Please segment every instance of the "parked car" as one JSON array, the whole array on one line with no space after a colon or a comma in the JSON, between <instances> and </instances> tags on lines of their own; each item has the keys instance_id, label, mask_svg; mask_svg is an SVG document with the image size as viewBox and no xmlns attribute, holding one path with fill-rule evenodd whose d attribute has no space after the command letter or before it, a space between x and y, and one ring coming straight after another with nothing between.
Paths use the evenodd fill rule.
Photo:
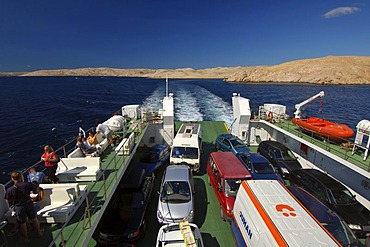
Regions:
<instances>
[{"instance_id":1,"label":"parked car","mask_svg":"<svg viewBox=\"0 0 370 247\"><path fill-rule=\"evenodd\" d=\"M284 178L289 179L289 175L292 170L300 169L303 168L291 150L281 143L280 142L270 141L262 141L259 145L257 151L259 153L268 159L272 165L276 168L280 175Z\"/></svg>"},{"instance_id":2,"label":"parked car","mask_svg":"<svg viewBox=\"0 0 370 247\"><path fill-rule=\"evenodd\" d=\"M278 180L284 184L285 184L285 180L281 178L279 174L277 174L275 169L265 157L257 153L238 153L240 154L236 154L237 158L239 159L252 175L253 179L277 180Z\"/></svg>"},{"instance_id":3,"label":"parked car","mask_svg":"<svg viewBox=\"0 0 370 247\"><path fill-rule=\"evenodd\" d=\"M208 182L212 187L220 204L220 215L223 220L231 221L233 214L233 208L236 196L240 185L243 180L252 179L252 177L250 173L237 157L231 152L211 152L209 156L207 164Z\"/></svg>"},{"instance_id":4,"label":"parked car","mask_svg":"<svg viewBox=\"0 0 370 247\"><path fill-rule=\"evenodd\" d=\"M235 136L231 134L220 134L222 135L218 135L215 142L215 146L216 150L228 151L232 152L236 154L239 153L250 152L250 150L247 146L242 140Z\"/></svg>"},{"instance_id":5,"label":"parked car","mask_svg":"<svg viewBox=\"0 0 370 247\"><path fill-rule=\"evenodd\" d=\"M287 186L288 189L311 213L331 234L342 246L360 247L364 246L362 244L344 220L336 213L330 209L318 200L312 195L302 188L297 186Z\"/></svg>"},{"instance_id":6,"label":"parked car","mask_svg":"<svg viewBox=\"0 0 370 247\"><path fill-rule=\"evenodd\" d=\"M291 171L289 182L293 185L298 185L306 190L331 209L337 213L346 221L349 226L356 234L360 238L365 238L370 232L370 211L357 201L355 197L343 184L324 173L316 169L303 169Z\"/></svg>"},{"instance_id":7,"label":"parked car","mask_svg":"<svg viewBox=\"0 0 370 247\"><path fill-rule=\"evenodd\" d=\"M129 242L138 239L145 229L145 214L148 203L149 203L154 184L154 173L147 173L142 169L134 169L123 181L119 186L118 190L115 193L103 216L102 222L102 226L99 233L99 244L109 244L123 242Z\"/></svg>"},{"instance_id":8,"label":"parked car","mask_svg":"<svg viewBox=\"0 0 370 247\"><path fill-rule=\"evenodd\" d=\"M160 228L157 236L156 247L173 246L183 247L190 246L194 246L189 244L192 244L190 243L185 243L184 236L180 228L180 223L170 223L172 224L165 225ZM195 246L199 247L203 247L204 246L201 234L199 229L196 224L188 223L192 232L194 238L195 244Z\"/></svg>"},{"instance_id":9,"label":"parked car","mask_svg":"<svg viewBox=\"0 0 370 247\"><path fill-rule=\"evenodd\" d=\"M180 165L169 165L166 169L164 174L162 180L159 193L159 198L157 210L157 219L160 224L164 224L180 222L181 220L186 219L190 222L193 220L194 206L194 200L193 196L194 186L192 174L191 170L188 165L178 164Z\"/></svg>"},{"instance_id":10,"label":"parked car","mask_svg":"<svg viewBox=\"0 0 370 247\"><path fill-rule=\"evenodd\" d=\"M147 172L153 173L163 165L168 164L169 160L169 157L170 149L168 145L161 144L157 144L147 150L142 157L136 167L143 169Z\"/></svg>"}]
</instances>

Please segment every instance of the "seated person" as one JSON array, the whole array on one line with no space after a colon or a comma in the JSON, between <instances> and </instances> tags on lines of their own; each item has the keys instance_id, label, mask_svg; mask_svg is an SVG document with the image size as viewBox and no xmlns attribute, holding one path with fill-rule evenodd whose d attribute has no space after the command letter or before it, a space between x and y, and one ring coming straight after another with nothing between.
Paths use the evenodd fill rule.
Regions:
<instances>
[{"instance_id":1,"label":"seated person","mask_svg":"<svg viewBox=\"0 0 370 247\"><path fill-rule=\"evenodd\" d=\"M28 182L30 182L37 181L40 185L40 183L44 183L47 182L47 178L45 174L42 172L37 172L35 167L31 167L30 169L29 167L27 178Z\"/></svg>"},{"instance_id":2,"label":"seated person","mask_svg":"<svg viewBox=\"0 0 370 247\"><path fill-rule=\"evenodd\" d=\"M39 203L43 200L44 196L44 189L40 187L38 182L36 181L31 182L33 183L36 188L36 190L35 191L31 191L30 196L32 202L34 206L35 211L37 211L41 208L40 207Z\"/></svg>"},{"instance_id":3,"label":"seated person","mask_svg":"<svg viewBox=\"0 0 370 247\"><path fill-rule=\"evenodd\" d=\"M89 155L95 152L96 151L96 147L91 146L87 146L84 139L85 138L79 137L77 139L76 147L81 149L79 150L81 150L83 154L88 155Z\"/></svg>"},{"instance_id":4,"label":"seated person","mask_svg":"<svg viewBox=\"0 0 370 247\"><path fill-rule=\"evenodd\" d=\"M89 137L88 135L87 141L91 147L92 146L98 144L99 144L99 142L97 138L98 133L94 134L93 132L89 132Z\"/></svg>"}]
</instances>

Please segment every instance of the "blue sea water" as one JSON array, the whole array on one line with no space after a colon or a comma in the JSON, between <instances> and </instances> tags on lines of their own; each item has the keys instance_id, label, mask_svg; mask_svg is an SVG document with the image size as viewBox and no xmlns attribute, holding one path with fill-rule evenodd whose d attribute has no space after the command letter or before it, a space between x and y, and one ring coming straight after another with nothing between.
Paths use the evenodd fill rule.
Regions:
<instances>
[{"instance_id":1,"label":"blue sea water","mask_svg":"<svg viewBox=\"0 0 370 247\"><path fill-rule=\"evenodd\" d=\"M59 147L77 135L79 126L86 129L94 126L97 119L104 121L124 105L133 104L144 104L150 108L161 108L160 100L165 96L165 81L161 79L133 78L95 77L0 77L0 101L1 105L0 140L2 146L0 150L0 173L7 178L7 174L16 169L23 169L37 162L42 154L44 145L49 144L55 148ZM218 79L196 80L181 79L183 80L169 80L169 92L174 92L175 102L175 119L181 121L200 120L222 120L230 125L232 121L232 110L231 101L232 93L236 92L244 97L249 98L252 110L257 111L259 106L265 103L273 103L286 105L288 115L293 116L295 104L299 103L323 90L325 94L320 112L320 98L305 107L307 116L317 116L333 121L346 124L355 130L357 123L363 119L370 119L369 86L331 86L300 84L231 84Z\"/></svg>"}]
</instances>

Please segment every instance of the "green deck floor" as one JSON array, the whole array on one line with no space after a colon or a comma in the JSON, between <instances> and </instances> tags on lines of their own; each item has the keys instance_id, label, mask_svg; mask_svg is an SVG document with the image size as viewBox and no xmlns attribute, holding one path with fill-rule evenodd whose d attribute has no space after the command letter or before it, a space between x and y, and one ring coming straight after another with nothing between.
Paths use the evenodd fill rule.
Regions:
<instances>
[{"instance_id":1,"label":"green deck floor","mask_svg":"<svg viewBox=\"0 0 370 247\"><path fill-rule=\"evenodd\" d=\"M203 152L201 159L201 168L199 173L194 175L195 192L195 197L194 222L200 229L205 246L233 247L235 244L232 235L230 224L221 220L220 213L220 207L213 191L207 181L206 164L209 153L215 151L214 144L217 135L223 133L227 133L227 130L223 122L201 122L202 126ZM156 182L156 187L146 215L146 219L147 223L145 235L138 241L134 243L137 246L155 246L157 234L160 227L159 223L157 222L156 213L158 198L157 190L158 192L163 170L157 175ZM179 122L175 125L179 128Z\"/></svg>"}]
</instances>

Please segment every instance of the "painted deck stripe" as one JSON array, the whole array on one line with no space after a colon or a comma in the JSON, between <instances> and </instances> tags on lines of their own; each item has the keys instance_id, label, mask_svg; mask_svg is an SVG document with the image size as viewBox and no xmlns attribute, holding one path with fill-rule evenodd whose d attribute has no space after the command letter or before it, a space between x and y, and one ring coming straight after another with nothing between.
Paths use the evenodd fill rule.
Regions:
<instances>
[{"instance_id":1,"label":"painted deck stripe","mask_svg":"<svg viewBox=\"0 0 370 247\"><path fill-rule=\"evenodd\" d=\"M226 130L228 133L229 135L230 133L230 131L228 127L224 121L224 126Z\"/></svg>"},{"instance_id":2,"label":"painted deck stripe","mask_svg":"<svg viewBox=\"0 0 370 247\"><path fill-rule=\"evenodd\" d=\"M288 246L284 239L270 218L251 190L249 186L246 182L243 182L242 184L245 190L255 207L265 223L268 228L273 236L279 247L286 247Z\"/></svg>"}]
</instances>

